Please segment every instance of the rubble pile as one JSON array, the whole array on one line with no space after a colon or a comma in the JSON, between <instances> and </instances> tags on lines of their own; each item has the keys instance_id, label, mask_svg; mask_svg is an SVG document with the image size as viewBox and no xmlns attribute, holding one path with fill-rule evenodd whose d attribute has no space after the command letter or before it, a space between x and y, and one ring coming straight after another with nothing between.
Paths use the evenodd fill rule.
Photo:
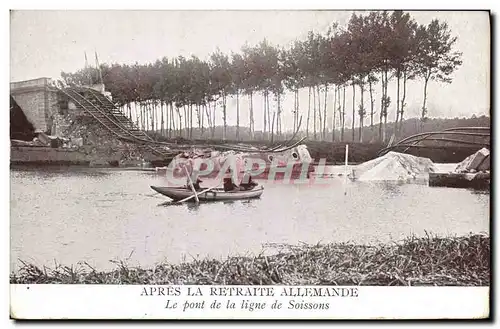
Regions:
<instances>
[{"instance_id":1,"label":"rubble pile","mask_svg":"<svg viewBox=\"0 0 500 329\"><path fill-rule=\"evenodd\" d=\"M66 114L67 115L56 114L54 117L55 131L55 135L60 139L64 141L61 147L73 149L83 153L97 158L101 156L112 157L121 161L142 159L143 153L140 145L125 142L120 140L110 132L104 128L97 122L91 118L84 115Z\"/></svg>"},{"instance_id":2,"label":"rubble pile","mask_svg":"<svg viewBox=\"0 0 500 329\"><path fill-rule=\"evenodd\" d=\"M486 148L482 148L482 149L471 155L458 164L455 169L455 172L460 173L469 173L486 172L490 172L490 151Z\"/></svg>"},{"instance_id":3,"label":"rubble pile","mask_svg":"<svg viewBox=\"0 0 500 329\"><path fill-rule=\"evenodd\" d=\"M469 156L461 162L448 170L442 170L439 172L430 174L429 186L439 186L463 188L471 188L481 190L489 190L491 181L490 164L490 152L487 148L483 148Z\"/></svg>"},{"instance_id":4,"label":"rubble pile","mask_svg":"<svg viewBox=\"0 0 500 329\"><path fill-rule=\"evenodd\" d=\"M429 178L429 172L435 172L435 167L433 162L429 159L396 152L390 152L385 155L358 165L353 168L352 173L353 178L360 181L403 181L408 182L419 181L426 182Z\"/></svg>"}]
</instances>

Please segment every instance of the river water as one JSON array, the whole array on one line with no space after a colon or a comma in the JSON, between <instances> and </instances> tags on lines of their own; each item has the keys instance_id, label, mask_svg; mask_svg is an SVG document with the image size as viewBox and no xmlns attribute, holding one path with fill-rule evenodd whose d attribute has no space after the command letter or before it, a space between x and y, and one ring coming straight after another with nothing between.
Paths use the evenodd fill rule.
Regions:
<instances>
[{"instance_id":1,"label":"river water","mask_svg":"<svg viewBox=\"0 0 500 329\"><path fill-rule=\"evenodd\" d=\"M205 257L223 259L230 255L254 255L266 250L266 244L287 244L341 242L351 241L366 244L396 241L413 234L463 235L468 233L489 232L489 218L490 195L463 189L440 188L414 184L350 182L346 185L340 177L326 180L324 184L290 185L262 182L266 190L259 200L207 203L197 206L184 204L173 206L160 205L168 198L154 193L149 185L165 185L165 178L153 172L83 168L59 169L11 169L11 216L10 220L11 252L11 269L16 270L21 260L40 265L54 266L54 262L70 265L85 261L101 270L115 268L114 260L125 260L132 265L149 266L162 261L176 262Z\"/></svg>"}]
</instances>

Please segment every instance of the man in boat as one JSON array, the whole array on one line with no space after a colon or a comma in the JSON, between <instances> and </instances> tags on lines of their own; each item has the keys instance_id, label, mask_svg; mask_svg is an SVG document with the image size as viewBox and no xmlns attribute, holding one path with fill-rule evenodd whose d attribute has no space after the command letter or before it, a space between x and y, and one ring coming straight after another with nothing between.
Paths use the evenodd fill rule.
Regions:
<instances>
[{"instance_id":1,"label":"man in boat","mask_svg":"<svg viewBox=\"0 0 500 329\"><path fill-rule=\"evenodd\" d=\"M223 179L223 185L224 191L228 192L229 191L233 191L239 189L237 185L234 182L232 173L231 169L228 169L228 172Z\"/></svg>"},{"instance_id":2,"label":"man in boat","mask_svg":"<svg viewBox=\"0 0 500 329\"><path fill-rule=\"evenodd\" d=\"M194 182L193 180L193 186L196 191L201 190L200 182L201 183L203 182L198 176ZM186 187L190 189L190 185L191 186L189 177L187 177L186 180Z\"/></svg>"},{"instance_id":3,"label":"man in boat","mask_svg":"<svg viewBox=\"0 0 500 329\"><path fill-rule=\"evenodd\" d=\"M250 174L249 173L245 173L243 178L240 184L240 189L245 190L250 190L254 188L254 187L258 185L258 183L254 182Z\"/></svg>"},{"instance_id":4,"label":"man in boat","mask_svg":"<svg viewBox=\"0 0 500 329\"><path fill-rule=\"evenodd\" d=\"M194 189L198 191L198 190L202 190L201 189L200 183L204 182L199 178L197 177L196 181L194 182L193 183Z\"/></svg>"},{"instance_id":5,"label":"man in boat","mask_svg":"<svg viewBox=\"0 0 500 329\"><path fill-rule=\"evenodd\" d=\"M195 176L197 178L194 180L192 180L193 184L193 186L196 191L201 190L201 188L200 183L204 182L199 178L197 170L193 170L193 174L191 177ZM187 188L190 188L190 177L187 177L186 180L186 184Z\"/></svg>"}]
</instances>

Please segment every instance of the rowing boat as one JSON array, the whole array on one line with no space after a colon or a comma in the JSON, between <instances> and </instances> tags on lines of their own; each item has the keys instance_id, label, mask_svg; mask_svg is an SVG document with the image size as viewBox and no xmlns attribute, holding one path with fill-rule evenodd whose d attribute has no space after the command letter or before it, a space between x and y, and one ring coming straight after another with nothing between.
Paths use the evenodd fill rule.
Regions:
<instances>
[{"instance_id":1,"label":"rowing boat","mask_svg":"<svg viewBox=\"0 0 500 329\"><path fill-rule=\"evenodd\" d=\"M222 188L214 188L208 191L197 194L200 201L216 201L239 200L244 200L248 199L259 198L262 194L264 189L262 185L249 190L238 190L226 191ZM193 191L188 188L184 187L166 187L150 186L153 190L172 199L176 201L184 199L193 195Z\"/></svg>"}]
</instances>

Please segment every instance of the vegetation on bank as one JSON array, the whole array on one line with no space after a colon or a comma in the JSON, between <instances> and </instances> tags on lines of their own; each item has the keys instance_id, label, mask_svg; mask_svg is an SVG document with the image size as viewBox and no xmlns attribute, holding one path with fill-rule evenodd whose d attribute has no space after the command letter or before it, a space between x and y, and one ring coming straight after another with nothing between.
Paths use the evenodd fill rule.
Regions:
<instances>
[{"instance_id":1,"label":"vegetation on bank","mask_svg":"<svg viewBox=\"0 0 500 329\"><path fill-rule=\"evenodd\" d=\"M150 130L146 132L155 140L163 141L182 140L183 144L191 141L211 143L218 141L226 143L235 142L243 142L256 145L273 145L260 130L254 132L254 138L251 137L250 130L246 127L239 127L239 140L237 132L238 127L234 126L226 126L226 138L223 142L223 126L216 126L213 137L210 138L204 137L200 128L194 127L190 133L186 128L176 137L168 137L162 134L161 130ZM416 118L406 119L400 122L400 130L397 140L399 140L420 133L442 131L449 128L466 127L490 127L490 116L473 116L469 118L430 118L425 122L425 126L420 127L420 120ZM371 130L370 127L364 127L363 130L364 139L363 144L370 144L385 145L378 140L377 133ZM458 136L457 138L465 141L476 142L483 142L485 139L475 136ZM360 142L356 139L352 140L351 129L345 129L345 137L343 142L356 143ZM386 132L390 137L395 131L395 122L388 122L386 126ZM292 131L283 132L282 139L289 140L293 135ZM331 142L332 131L326 133L325 143ZM296 138L306 137L304 132L298 132ZM309 137L306 141L313 142L321 142ZM180 136L188 136L191 132L190 140ZM341 142L337 137L335 142ZM277 139L275 143L279 143ZM440 143L445 145L445 142Z\"/></svg>"},{"instance_id":2,"label":"vegetation on bank","mask_svg":"<svg viewBox=\"0 0 500 329\"><path fill-rule=\"evenodd\" d=\"M426 285L488 286L490 282L490 237L479 233L461 237L410 237L398 243L373 246L348 243L337 243L312 245L288 246L286 250L270 256L243 257L239 256L230 257L225 261L205 259L186 262L177 265L165 263L146 269L138 267L131 267L124 262L119 262L115 270L105 272L97 270L85 263L70 267L59 265L54 268L40 268L32 264L24 263L17 272L10 275L10 282L14 284L43 284L50 283L73 284L146 284L243 285L359 285L405 286Z\"/></svg>"},{"instance_id":3,"label":"vegetation on bank","mask_svg":"<svg viewBox=\"0 0 500 329\"><path fill-rule=\"evenodd\" d=\"M228 117L236 118L236 139L240 140L240 100L248 97L248 129L253 140L255 132L255 113L263 99L263 135L270 140L275 133L278 140L286 130L282 121L284 110L293 113L293 131L301 129L307 137L317 140L345 141L349 121L351 140L366 141L363 128L369 125L372 134L376 134L379 141L384 142L388 135L386 130L389 113L394 114L397 135L401 129L400 124L407 112L406 98L411 93L424 94L419 115L423 124L428 114L427 96L429 84L433 82L450 83L454 71L462 64L461 53L454 49L457 41L447 23L434 19L428 25L420 24L408 13L401 11L373 11L352 15L344 27L333 21L324 33L310 31L304 40L296 40L288 48L274 45L265 40L256 45L244 45L240 53L224 54L218 49L205 60L195 56L158 59L154 64L99 64L96 56L96 68L86 68L72 73L62 72L61 76L67 84L86 84L103 82L115 101L138 126L145 130L160 130L163 136L192 138L193 127L198 126L205 135L214 138L216 124L223 125L223 140L227 135ZM406 86L410 80L420 80L422 89L411 90ZM284 108L284 96L294 97L293 108ZM299 101L299 91L308 92L308 101ZM388 84L393 84L397 90L395 95L388 92ZM236 100L236 106L228 109L231 98ZM328 130L335 132L338 127L338 133L326 137ZM140 108L132 111L132 102ZM222 122L216 122L216 117L222 117Z\"/></svg>"},{"instance_id":4,"label":"vegetation on bank","mask_svg":"<svg viewBox=\"0 0 500 329\"><path fill-rule=\"evenodd\" d=\"M378 152L387 146L377 141L376 135L371 135L369 127L364 127L364 134L367 138L363 144L349 138L350 129L346 129L347 137L344 142L337 141L333 143L329 141L316 141L308 138L304 142L313 158L316 162L323 158L329 163L336 163L343 164L345 160L345 144L349 143L349 162L359 163L371 160L379 156ZM426 157L437 163L456 163L460 162L481 148L481 145L466 145L443 141L428 141L424 144L435 147L423 148L409 148L405 153L421 157ZM215 139L203 139L199 128L193 129L193 135L191 140L180 138L166 138L159 133L149 132L152 138L157 140L187 144L191 143L200 146L205 144L218 145L225 145L238 142L236 138L236 127L228 125L227 140L222 140L222 126L216 126ZM456 118L452 119L442 118L428 119L422 132L442 131L446 129L460 127L490 127L490 118L486 116L467 118ZM275 146L282 143L278 141L274 143L265 140L260 131L256 132L256 140L251 140L248 128L241 128L240 135L242 142L256 146ZM409 119L402 122L400 138L408 137L417 133L418 119ZM486 141L483 137L473 136L457 136L456 139L477 143ZM396 125L392 122L387 124L387 133L392 134ZM404 151L407 147L403 147L394 151ZM284 139L292 137L288 135Z\"/></svg>"}]
</instances>

